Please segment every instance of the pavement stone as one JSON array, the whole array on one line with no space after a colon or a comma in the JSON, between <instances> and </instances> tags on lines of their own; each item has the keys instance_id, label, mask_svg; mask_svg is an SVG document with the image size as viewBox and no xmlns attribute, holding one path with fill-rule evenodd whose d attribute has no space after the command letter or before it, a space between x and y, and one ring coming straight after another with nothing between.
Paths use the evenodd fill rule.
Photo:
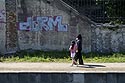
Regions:
<instances>
[{"instance_id":1,"label":"pavement stone","mask_svg":"<svg viewBox=\"0 0 125 83\"><path fill-rule=\"evenodd\" d=\"M75 64L72 68L71 65L71 63L58 63L54 62L50 63L51 62L45 63L46 62L36 63L30 63L22 62L20 63L0 63L0 72L72 72L76 73L80 72L80 73L84 72L82 73L95 72L103 72L103 73L107 72L111 73L112 72L125 72L125 63L85 63L85 65L78 65L78 68Z\"/></svg>"}]
</instances>

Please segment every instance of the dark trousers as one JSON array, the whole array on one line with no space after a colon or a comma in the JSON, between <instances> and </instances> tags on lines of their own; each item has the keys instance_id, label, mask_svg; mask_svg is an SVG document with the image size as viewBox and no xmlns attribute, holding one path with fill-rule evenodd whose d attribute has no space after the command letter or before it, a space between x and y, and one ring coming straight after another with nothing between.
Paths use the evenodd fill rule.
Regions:
<instances>
[{"instance_id":1,"label":"dark trousers","mask_svg":"<svg viewBox=\"0 0 125 83\"><path fill-rule=\"evenodd\" d=\"M76 63L79 58L79 64L81 65L85 64L83 62L81 51L78 51L76 54L75 59Z\"/></svg>"}]
</instances>

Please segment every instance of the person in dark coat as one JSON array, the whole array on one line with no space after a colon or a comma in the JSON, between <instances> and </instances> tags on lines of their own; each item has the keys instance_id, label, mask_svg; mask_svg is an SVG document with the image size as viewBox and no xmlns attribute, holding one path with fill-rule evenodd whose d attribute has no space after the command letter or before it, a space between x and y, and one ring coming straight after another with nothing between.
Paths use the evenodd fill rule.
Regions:
<instances>
[{"instance_id":1,"label":"person in dark coat","mask_svg":"<svg viewBox=\"0 0 125 83\"><path fill-rule=\"evenodd\" d=\"M76 63L79 58L79 63L80 65L84 65L82 57L82 52L81 54L82 48L82 38L81 34L79 34L76 39L77 47L76 55L75 59Z\"/></svg>"}]
</instances>

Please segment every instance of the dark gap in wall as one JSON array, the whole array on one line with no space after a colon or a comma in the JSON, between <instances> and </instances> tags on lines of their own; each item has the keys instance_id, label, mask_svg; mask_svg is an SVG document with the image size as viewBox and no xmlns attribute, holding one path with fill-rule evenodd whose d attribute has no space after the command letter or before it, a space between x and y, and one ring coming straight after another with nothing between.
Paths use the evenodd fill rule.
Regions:
<instances>
[{"instance_id":1,"label":"dark gap in wall","mask_svg":"<svg viewBox=\"0 0 125 83\"><path fill-rule=\"evenodd\" d=\"M48 1L46 2L49 4L52 2Z\"/></svg>"}]
</instances>

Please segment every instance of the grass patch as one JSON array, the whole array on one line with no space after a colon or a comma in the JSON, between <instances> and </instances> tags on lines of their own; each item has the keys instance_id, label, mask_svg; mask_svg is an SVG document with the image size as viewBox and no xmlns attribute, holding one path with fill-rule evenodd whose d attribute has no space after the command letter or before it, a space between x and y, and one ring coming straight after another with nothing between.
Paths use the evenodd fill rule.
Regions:
<instances>
[{"instance_id":1,"label":"grass patch","mask_svg":"<svg viewBox=\"0 0 125 83\"><path fill-rule=\"evenodd\" d=\"M71 62L71 60L70 56L69 51L39 51L41 50L33 51L27 51L23 50L25 51L21 51L14 54L5 55L1 57L0 56L0 61L3 62L68 62L66 63ZM118 63L125 62L125 53L118 53L106 54L90 53L86 54L82 53L82 56L85 63L108 63L106 62L112 63L116 62Z\"/></svg>"},{"instance_id":2,"label":"grass patch","mask_svg":"<svg viewBox=\"0 0 125 83\"><path fill-rule=\"evenodd\" d=\"M117 63L125 62L125 53L119 53L105 54L99 54L95 53L97 54L93 53L88 53L90 54L86 54L85 57L83 54L83 57L85 62L90 62L103 63L109 63L107 62L112 63L118 62Z\"/></svg>"},{"instance_id":3,"label":"grass patch","mask_svg":"<svg viewBox=\"0 0 125 83\"><path fill-rule=\"evenodd\" d=\"M27 51L23 50L25 51L21 51L14 54L5 55L2 57L0 59L1 62L69 62L70 60L69 52L65 51L42 51L38 50L34 51Z\"/></svg>"}]
</instances>

